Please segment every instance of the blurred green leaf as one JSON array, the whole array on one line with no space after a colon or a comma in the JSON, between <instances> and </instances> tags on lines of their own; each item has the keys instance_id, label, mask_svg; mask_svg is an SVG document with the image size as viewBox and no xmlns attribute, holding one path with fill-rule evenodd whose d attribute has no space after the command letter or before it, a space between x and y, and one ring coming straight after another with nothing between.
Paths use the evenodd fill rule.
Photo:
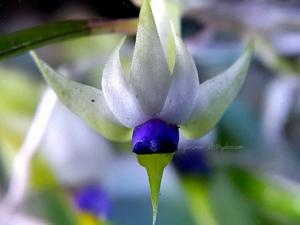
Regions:
<instances>
[{"instance_id":1,"label":"blurred green leaf","mask_svg":"<svg viewBox=\"0 0 300 225\"><path fill-rule=\"evenodd\" d=\"M216 217L221 225L256 225L255 219L255 215L253 213L252 208L246 200L236 188L230 180L226 172L224 171L220 171L213 179L211 184L210 197L212 206L215 213Z\"/></svg>"},{"instance_id":2,"label":"blurred green leaf","mask_svg":"<svg viewBox=\"0 0 300 225\"><path fill-rule=\"evenodd\" d=\"M78 63L78 59L81 59L85 57L89 59L96 59L98 63L97 62L97 67L101 66L100 64L104 65L107 59L111 54L115 48L120 42L124 35L108 34L103 34L103 35L80 38L75 39L67 41L61 43L59 47L63 47L61 53L64 57L67 62L73 62Z\"/></svg>"},{"instance_id":3,"label":"blurred green leaf","mask_svg":"<svg viewBox=\"0 0 300 225\"><path fill-rule=\"evenodd\" d=\"M69 201L64 192L60 189L47 189L34 194L33 194L28 203L27 208L33 212L33 214L37 214L41 217L45 218L52 225L79 225L79 219L72 207Z\"/></svg>"},{"instance_id":4,"label":"blurred green leaf","mask_svg":"<svg viewBox=\"0 0 300 225\"><path fill-rule=\"evenodd\" d=\"M4 148L8 148L16 150L20 145L25 133L28 128L40 95L41 85L37 82L33 82L33 80L29 78L29 74L25 73L25 72L10 68L0 67L0 79L4 82L0 82L0 94L1 98L0 105L0 144Z\"/></svg>"},{"instance_id":5,"label":"blurred green leaf","mask_svg":"<svg viewBox=\"0 0 300 225\"><path fill-rule=\"evenodd\" d=\"M41 155L37 155L31 162L31 191L32 193L28 203L30 206L29 208L54 225L62 224L73 225L80 225L80 219L73 207L72 207L70 199L67 197L67 193L61 188L53 172L46 161Z\"/></svg>"},{"instance_id":6,"label":"blurred green leaf","mask_svg":"<svg viewBox=\"0 0 300 225\"><path fill-rule=\"evenodd\" d=\"M22 114L31 115L34 113L36 105L39 99L39 95L41 88L41 84L30 78L30 74L20 70L6 67L0 67L0 79L4 82L0 82L0 92L1 96L0 108L0 112L14 113L18 113Z\"/></svg>"},{"instance_id":7,"label":"blurred green leaf","mask_svg":"<svg viewBox=\"0 0 300 225\"><path fill-rule=\"evenodd\" d=\"M42 190L47 188L51 188L58 187L59 185L55 175L45 159L40 155L38 155L32 160L31 165L31 185L34 191L37 191Z\"/></svg>"},{"instance_id":8,"label":"blurred green leaf","mask_svg":"<svg viewBox=\"0 0 300 225\"><path fill-rule=\"evenodd\" d=\"M267 213L271 217L275 218L277 221L281 221L285 224L300 224L300 191L294 189L290 187L286 187L279 183L272 180L266 176L252 173L244 169L233 168L230 172L232 181L234 182L237 188L253 202L255 203L256 207L262 209L266 215Z\"/></svg>"},{"instance_id":9,"label":"blurred green leaf","mask_svg":"<svg viewBox=\"0 0 300 225\"><path fill-rule=\"evenodd\" d=\"M43 25L30 28L19 31L12 33L0 36L0 59L2 59L18 55L35 48L41 47L50 44L70 39L98 34L116 33L129 34L135 33L137 24L137 19L123 19L108 21L97 19L90 19L88 20L74 20L54 22L48 23Z\"/></svg>"},{"instance_id":10,"label":"blurred green leaf","mask_svg":"<svg viewBox=\"0 0 300 225\"><path fill-rule=\"evenodd\" d=\"M202 178L192 177L184 177L182 180L184 188L185 188L189 202L190 207L197 225L220 225L217 221L214 215L209 198L209 186L206 180L200 179Z\"/></svg>"}]
</instances>

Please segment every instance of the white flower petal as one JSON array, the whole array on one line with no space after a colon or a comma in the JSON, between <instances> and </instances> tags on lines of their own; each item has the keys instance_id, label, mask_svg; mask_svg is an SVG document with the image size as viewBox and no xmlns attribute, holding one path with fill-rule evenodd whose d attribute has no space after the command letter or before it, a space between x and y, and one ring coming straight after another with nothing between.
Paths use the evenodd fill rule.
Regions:
<instances>
[{"instance_id":1,"label":"white flower petal","mask_svg":"<svg viewBox=\"0 0 300 225\"><path fill-rule=\"evenodd\" d=\"M245 51L233 65L223 73L201 84L198 90L197 98L194 110L188 122L181 126L183 132L187 137L192 138L200 137L209 132L215 125L217 123L236 96L240 89L245 79L251 58L253 48L253 44L251 42L248 47Z\"/></svg>"},{"instance_id":2,"label":"white flower petal","mask_svg":"<svg viewBox=\"0 0 300 225\"><path fill-rule=\"evenodd\" d=\"M107 103L114 114L121 123L125 126L131 128L136 126L149 119L144 113L141 108L138 101L134 95L129 88L125 78L124 74L120 60L119 51L125 39L121 43L109 59L104 68L102 78L102 91Z\"/></svg>"},{"instance_id":3,"label":"white flower petal","mask_svg":"<svg viewBox=\"0 0 300 225\"><path fill-rule=\"evenodd\" d=\"M153 117L160 112L164 104L168 91L170 83L170 74L167 62L164 56L164 54L152 13L150 5L148 0L144 0L140 13L140 17L137 34L134 54L132 64L130 80L132 87L139 102L144 112Z\"/></svg>"},{"instance_id":4,"label":"white flower petal","mask_svg":"<svg viewBox=\"0 0 300 225\"><path fill-rule=\"evenodd\" d=\"M173 31L176 47L176 58L174 70L170 87L163 109L159 116L162 119L170 123L176 124L180 124L186 121L191 114L193 110L195 101L197 94L199 85L198 72L192 57L186 48L184 44L181 39L176 36L175 31Z\"/></svg>"},{"instance_id":5,"label":"white flower petal","mask_svg":"<svg viewBox=\"0 0 300 225\"><path fill-rule=\"evenodd\" d=\"M70 80L69 80L56 72L43 61L33 52L31 52L32 57L46 80L58 96L61 101L72 111L78 115L88 123L92 127L106 137L113 140L120 141L126 141L130 140L131 136L131 130L123 127L110 110L106 102L100 89L89 86Z\"/></svg>"},{"instance_id":6,"label":"white flower petal","mask_svg":"<svg viewBox=\"0 0 300 225\"><path fill-rule=\"evenodd\" d=\"M163 50L169 66L170 71L172 71L174 66L175 60L175 45L171 27L170 24L170 20L174 24L177 32L180 32L180 7L178 3L176 3L172 0L151 0L151 6L155 21L158 32L159 37L162 44Z\"/></svg>"}]
</instances>

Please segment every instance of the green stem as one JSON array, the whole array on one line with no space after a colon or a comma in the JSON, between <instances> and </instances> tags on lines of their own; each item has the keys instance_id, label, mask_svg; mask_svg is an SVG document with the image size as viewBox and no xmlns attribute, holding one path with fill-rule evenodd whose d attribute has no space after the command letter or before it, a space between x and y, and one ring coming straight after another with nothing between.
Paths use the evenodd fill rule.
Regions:
<instances>
[{"instance_id":1,"label":"green stem","mask_svg":"<svg viewBox=\"0 0 300 225\"><path fill-rule=\"evenodd\" d=\"M22 30L8 34L0 36L0 59L11 57L24 53L30 50L50 44L81 37L99 34L117 33L128 34L133 34L136 32L138 19L123 19L107 21L102 20L98 19L89 19L87 20L73 20L53 22L48 23L43 25L30 28Z\"/></svg>"}]
</instances>

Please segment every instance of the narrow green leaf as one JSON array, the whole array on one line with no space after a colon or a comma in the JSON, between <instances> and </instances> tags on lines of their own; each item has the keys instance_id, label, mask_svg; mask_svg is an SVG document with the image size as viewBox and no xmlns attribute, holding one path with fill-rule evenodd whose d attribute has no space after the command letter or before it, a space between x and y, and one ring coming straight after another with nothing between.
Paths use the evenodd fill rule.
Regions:
<instances>
[{"instance_id":1,"label":"narrow green leaf","mask_svg":"<svg viewBox=\"0 0 300 225\"><path fill-rule=\"evenodd\" d=\"M164 154L155 154L141 155L137 155L137 158L140 165L144 167L147 171L148 176L150 185L152 202L153 214L153 225L156 223L158 205L161 182L163 174L164 168L169 164L172 159L174 154L172 153L168 153Z\"/></svg>"},{"instance_id":2,"label":"narrow green leaf","mask_svg":"<svg viewBox=\"0 0 300 225\"><path fill-rule=\"evenodd\" d=\"M264 209L265 212L274 215L280 216L281 219L285 218L298 224L300 223L300 195L298 189L294 189L288 186L286 188L284 185L274 181L264 175L252 173L244 169L232 168L230 171L231 179L239 190L242 193L254 202L257 207Z\"/></svg>"},{"instance_id":3,"label":"narrow green leaf","mask_svg":"<svg viewBox=\"0 0 300 225\"><path fill-rule=\"evenodd\" d=\"M189 205L193 214L195 220L197 225L220 225L216 219L213 211L209 197L209 190L210 186L208 185L207 181L193 177L184 177L182 180L183 185L187 193L187 196L190 204Z\"/></svg>"},{"instance_id":4,"label":"narrow green leaf","mask_svg":"<svg viewBox=\"0 0 300 225\"><path fill-rule=\"evenodd\" d=\"M41 47L50 44L75 38L99 34L117 33L128 34L132 34L136 32L137 23L137 19L122 19L118 20L106 21L98 19L90 19L88 20L74 20L54 22L48 23L43 25L30 28L22 30L12 33L0 36L0 59L2 59L18 55L35 48Z\"/></svg>"}]
</instances>

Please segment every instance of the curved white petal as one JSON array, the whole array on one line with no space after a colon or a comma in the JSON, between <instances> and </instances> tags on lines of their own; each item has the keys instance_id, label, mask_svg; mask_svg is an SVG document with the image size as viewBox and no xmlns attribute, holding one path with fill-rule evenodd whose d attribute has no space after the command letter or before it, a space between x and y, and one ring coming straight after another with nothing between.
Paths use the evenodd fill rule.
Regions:
<instances>
[{"instance_id":1,"label":"curved white petal","mask_svg":"<svg viewBox=\"0 0 300 225\"><path fill-rule=\"evenodd\" d=\"M159 116L162 119L170 123L177 124L181 124L187 120L191 114L194 107L199 85L198 72L192 57L186 48L184 44L181 39L177 37L174 30L173 34L175 39L176 49L176 58L174 70L170 87L163 109Z\"/></svg>"},{"instance_id":2,"label":"curved white petal","mask_svg":"<svg viewBox=\"0 0 300 225\"><path fill-rule=\"evenodd\" d=\"M100 89L89 86L70 80L69 80L56 72L43 61L33 52L30 52L33 58L39 69L48 83L52 88L58 96L61 101L72 111L78 115L88 123L92 127L99 132L109 139L120 141L126 141L130 140L131 136L131 130L122 126L118 120L114 116L106 102Z\"/></svg>"},{"instance_id":3,"label":"curved white petal","mask_svg":"<svg viewBox=\"0 0 300 225\"><path fill-rule=\"evenodd\" d=\"M121 123L125 126L131 128L136 126L147 120L147 118L140 106L138 101L134 95L129 88L125 78L124 74L120 60L119 51L125 39L121 43L109 59L104 68L102 78L102 91L107 103L114 114Z\"/></svg>"},{"instance_id":4,"label":"curved white petal","mask_svg":"<svg viewBox=\"0 0 300 225\"><path fill-rule=\"evenodd\" d=\"M137 32L136 41L131 70L130 82L137 98L144 112L150 116L155 117L161 110L164 104L168 91L170 83L170 74L167 62L164 56L164 54L152 13L150 5L148 0L144 0L140 13L139 23Z\"/></svg>"},{"instance_id":5,"label":"curved white petal","mask_svg":"<svg viewBox=\"0 0 300 225\"><path fill-rule=\"evenodd\" d=\"M158 32L159 37L162 44L163 50L169 66L170 71L172 71L174 66L175 60L175 50L174 52L175 46L174 39L172 34L172 30L170 24L170 20L174 24L177 32L180 32L180 7L179 3L172 0L151 0L151 6L155 21Z\"/></svg>"},{"instance_id":6,"label":"curved white petal","mask_svg":"<svg viewBox=\"0 0 300 225\"><path fill-rule=\"evenodd\" d=\"M234 99L239 91L245 79L251 58L253 47L251 43L245 51L233 65L223 73L205 82L199 86L195 107L191 116L187 123L181 126L183 132L186 136L190 138L201 137L212 129L222 116L231 103Z\"/></svg>"}]
</instances>

